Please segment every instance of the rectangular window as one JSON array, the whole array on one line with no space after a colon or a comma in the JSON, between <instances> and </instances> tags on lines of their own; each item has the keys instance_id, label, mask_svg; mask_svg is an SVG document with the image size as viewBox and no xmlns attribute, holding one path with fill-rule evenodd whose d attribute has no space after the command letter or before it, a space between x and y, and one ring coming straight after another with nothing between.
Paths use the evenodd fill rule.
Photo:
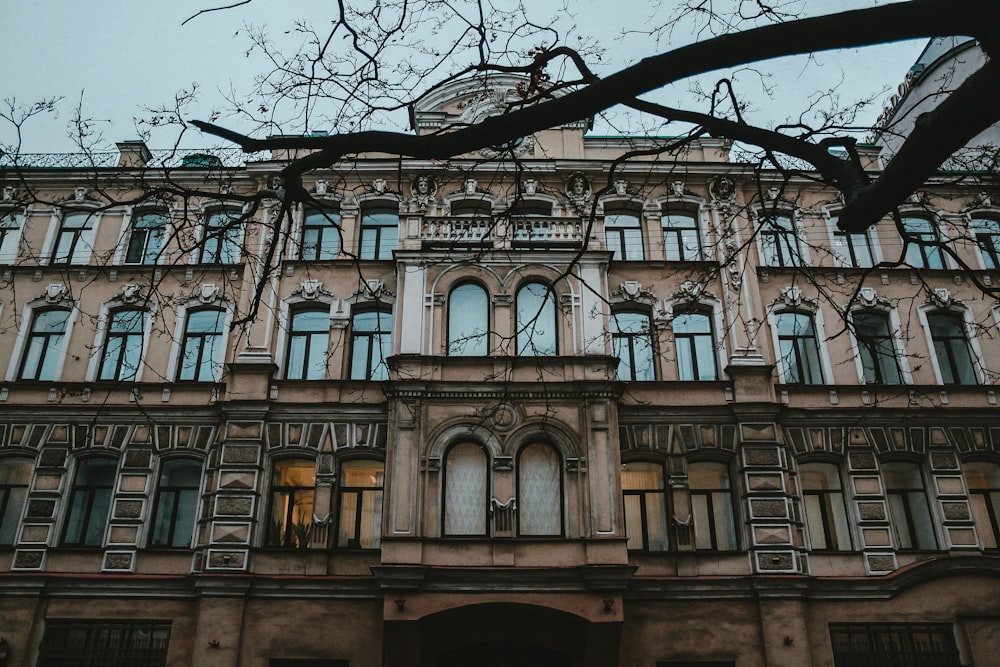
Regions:
<instances>
[{"instance_id":1,"label":"rectangular window","mask_svg":"<svg viewBox=\"0 0 1000 667\"><path fill-rule=\"evenodd\" d=\"M941 240L935 223L931 219L910 217L902 219L902 225L907 237L903 239L906 250L906 262L914 268L945 269L944 256L939 244Z\"/></svg>"},{"instance_id":2,"label":"rectangular window","mask_svg":"<svg viewBox=\"0 0 1000 667\"><path fill-rule=\"evenodd\" d=\"M718 374L715 350L715 339L710 315L703 312L692 311L676 313L672 325L678 368L678 379L682 381L713 381L718 379Z\"/></svg>"},{"instance_id":3,"label":"rectangular window","mask_svg":"<svg viewBox=\"0 0 1000 667\"><path fill-rule=\"evenodd\" d=\"M687 212L662 215L661 222L664 238L666 261L700 261L703 256L696 216Z\"/></svg>"},{"instance_id":4,"label":"rectangular window","mask_svg":"<svg viewBox=\"0 0 1000 667\"><path fill-rule=\"evenodd\" d=\"M613 261L628 260L640 261L644 259L641 222L639 216L632 214L610 214L605 216L604 222L607 250L613 252Z\"/></svg>"},{"instance_id":5,"label":"rectangular window","mask_svg":"<svg viewBox=\"0 0 1000 667\"><path fill-rule=\"evenodd\" d=\"M694 530L695 546L696 550L711 550L730 551L738 549L733 509L733 502L728 470L724 464L703 462L689 464L688 476L691 502L691 511Z\"/></svg>"},{"instance_id":6,"label":"rectangular window","mask_svg":"<svg viewBox=\"0 0 1000 667\"><path fill-rule=\"evenodd\" d=\"M903 380L891 325L887 314L879 312L855 312L851 318L862 364L864 380L866 384L902 384Z\"/></svg>"},{"instance_id":7,"label":"rectangular window","mask_svg":"<svg viewBox=\"0 0 1000 667\"><path fill-rule=\"evenodd\" d=\"M379 461L362 461L346 461L342 467L340 490L340 518L338 528L338 546L350 548L373 549L379 548L381 531L384 473L384 464Z\"/></svg>"},{"instance_id":8,"label":"rectangular window","mask_svg":"<svg viewBox=\"0 0 1000 667\"><path fill-rule=\"evenodd\" d=\"M987 218L974 218L971 224L979 250L984 269L995 269L1000 267L1000 221Z\"/></svg>"},{"instance_id":9,"label":"rectangular window","mask_svg":"<svg viewBox=\"0 0 1000 667\"><path fill-rule=\"evenodd\" d=\"M810 314L787 311L779 313L775 316L777 328L780 358L784 382L790 384L823 384L823 377L820 360L818 342L812 318Z\"/></svg>"},{"instance_id":10,"label":"rectangular window","mask_svg":"<svg viewBox=\"0 0 1000 667\"><path fill-rule=\"evenodd\" d=\"M363 210L361 218L361 225L359 259L366 260L391 260L398 243L398 237L399 217L398 210L389 208L372 208Z\"/></svg>"},{"instance_id":11,"label":"rectangular window","mask_svg":"<svg viewBox=\"0 0 1000 667\"><path fill-rule=\"evenodd\" d=\"M314 209L304 211L300 247L300 260L332 260L337 259L340 247L341 230L339 213L335 211Z\"/></svg>"},{"instance_id":12,"label":"rectangular window","mask_svg":"<svg viewBox=\"0 0 1000 667\"><path fill-rule=\"evenodd\" d=\"M611 329L613 354L620 359L616 378L627 381L650 381L655 380L652 340L648 314L632 312L619 312L611 314Z\"/></svg>"},{"instance_id":13,"label":"rectangular window","mask_svg":"<svg viewBox=\"0 0 1000 667\"><path fill-rule=\"evenodd\" d=\"M63 353L63 344L70 314L69 310L46 310L36 312L33 317L22 356L18 378L22 380L52 381L56 379L57 368Z\"/></svg>"},{"instance_id":14,"label":"rectangular window","mask_svg":"<svg viewBox=\"0 0 1000 667\"><path fill-rule=\"evenodd\" d=\"M217 309L206 309L189 313L181 345L181 353L176 380L183 381L214 382L218 380L222 369L222 335L225 318L225 311Z\"/></svg>"},{"instance_id":15,"label":"rectangular window","mask_svg":"<svg viewBox=\"0 0 1000 667\"><path fill-rule=\"evenodd\" d=\"M835 228L834 233L834 252L841 264L849 267L862 268L869 268L874 266L874 254L871 239L868 231L853 233L844 232ZM836 224L835 220L830 223Z\"/></svg>"},{"instance_id":16,"label":"rectangular window","mask_svg":"<svg viewBox=\"0 0 1000 667\"><path fill-rule=\"evenodd\" d=\"M941 378L942 383L972 385L978 384L978 374L975 368L968 338L966 334L965 322L960 313L941 311L927 314L927 321L930 331L934 352Z\"/></svg>"},{"instance_id":17,"label":"rectangular window","mask_svg":"<svg viewBox=\"0 0 1000 667\"><path fill-rule=\"evenodd\" d=\"M765 266L776 267L797 267L803 264L797 233L793 219L787 215L778 215L776 216L762 216L760 220L761 226L759 233L762 253Z\"/></svg>"},{"instance_id":18,"label":"rectangular window","mask_svg":"<svg viewBox=\"0 0 1000 667\"><path fill-rule=\"evenodd\" d=\"M97 213L89 212L68 212L63 214L56 237L51 260L51 264L85 264L89 259L97 217Z\"/></svg>"},{"instance_id":19,"label":"rectangular window","mask_svg":"<svg viewBox=\"0 0 1000 667\"><path fill-rule=\"evenodd\" d=\"M627 541L627 549L634 550L662 551L668 549L667 518L666 501L663 465L652 462L632 462L623 464L621 481L623 490Z\"/></svg>"},{"instance_id":20,"label":"rectangular window","mask_svg":"<svg viewBox=\"0 0 1000 667\"><path fill-rule=\"evenodd\" d=\"M973 516L981 545L987 549L1000 549L1000 465L986 462L970 462L962 464L967 483Z\"/></svg>"},{"instance_id":21,"label":"rectangular window","mask_svg":"<svg viewBox=\"0 0 1000 667\"><path fill-rule=\"evenodd\" d=\"M102 458L80 460L77 468L69 503L69 514L66 521L63 543L68 546L102 546L112 499L118 461Z\"/></svg>"},{"instance_id":22,"label":"rectangular window","mask_svg":"<svg viewBox=\"0 0 1000 667\"><path fill-rule=\"evenodd\" d=\"M241 215L239 211L231 210L219 210L207 215L203 232L200 262L204 264L233 264L239 262L240 256L241 223L240 219Z\"/></svg>"},{"instance_id":23,"label":"rectangular window","mask_svg":"<svg viewBox=\"0 0 1000 667\"><path fill-rule=\"evenodd\" d=\"M136 379L142 360L142 347L146 316L145 311L134 309L115 310L111 315L105 340L103 355L97 380L133 381Z\"/></svg>"},{"instance_id":24,"label":"rectangular window","mask_svg":"<svg viewBox=\"0 0 1000 667\"><path fill-rule=\"evenodd\" d=\"M962 667L951 624L940 623L838 623L829 625L835 667Z\"/></svg>"},{"instance_id":25,"label":"rectangular window","mask_svg":"<svg viewBox=\"0 0 1000 667\"><path fill-rule=\"evenodd\" d=\"M19 211L10 210L0 211L0 264L13 264L17 262L21 227L23 223L23 214Z\"/></svg>"},{"instance_id":26,"label":"rectangular window","mask_svg":"<svg viewBox=\"0 0 1000 667\"><path fill-rule=\"evenodd\" d=\"M160 256L164 243L168 220L167 214L158 212L140 212L134 217L125 258L125 264L151 265L156 263Z\"/></svg>"},{"instance_id":27,"label":"rectangular window","mask_svg":"<svg viewBox=\"0 0 1000 667\"><path fill-rule=\"evenodd\" d=\"M116 667L165 667L172 623L164 621L132 621L64 620L48 619L39 652L37 667L93 667L106 665Z\"/></svg>"},{"instance_id":28,"label":"rectangular window","mask_svg":"<svg viewBox=\"0 0 1000 667\"><path fill-rule=\"evenodd\" d=\"M21 515L27 499L29 486L33 475L34 468L31 460L18 458L7 458L0 461L0 545L10 545L14 544Z\"/></svg>"},{"instance_id":29,"label":"rectangular window","mask_svg":"<svg viewBox=\"0 0 1000 667\"><path fill-rule=\"evenodd\" d=\"M807 463L801 465L799 470L809 545L812 550L842 551L851 549L851 543L848 520L839 471L835 465L824 463Z\"/></svg>"},{"instance_id":30,"label":"rectangular window","mask_svg":"<svg viewBox=\"0 0 1000 667\"><path fill-rule=\"evenodd\" d=\"M920 467L914 463L885 463L882 468L891 520L899 550L934 550L938 548L934 525L928 502Z\"/></svg>"}]
</instances>

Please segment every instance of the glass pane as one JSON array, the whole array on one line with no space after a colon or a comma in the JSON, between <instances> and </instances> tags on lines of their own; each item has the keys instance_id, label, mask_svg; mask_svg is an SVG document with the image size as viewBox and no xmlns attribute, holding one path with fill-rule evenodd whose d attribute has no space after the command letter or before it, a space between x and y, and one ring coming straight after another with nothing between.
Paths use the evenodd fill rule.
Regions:
<instances>
[{"instance_id":1,"label":"glass pane","mask_svg":"<svg viewBox=\"0 0 1000 667\"><path fill-rule=\"evenodd\" d=\"M556 317L554 296L546 285L539 283L529 283L522 287L517 293L517 353L526 356L556 355Z\"/></svg>"},{"instance_id":2,"label":"glass pane","mask_svg":"<svg viewBox=\"0 0 1000 667\"><path fill-rule=\"evenodd\" d=\"M715 489L729 489L729 477L727 469L725 465L720 463L694 463L689 466L688 476L689 480L689 488L694 489L712 490Z\"/></svg>"},{"instance_id":3,"label":"glass pane","mask_svg":"<svg viewBox=\"0 0 1000 667\"><path fill-rule=\"evenodd\" d=\"M660 463L644 462L634 462L622 464L622 488L626 490L660 490L664 489L663 467Z\"/></svg>"},{"instance_id":4,"label":"glass pane","mask_svg":"<svg viewBox=\"0 0 1000 667\"><path fill-rule=\"evenodd\" d=\"M488 354L489 302L486 290L476 284L464 284L453 289L449 297L449 311L448 334L449 341L448 354L459 356L484 356Z\"/></svg>"},{"instance_id":5,"label":"glass pane","mask_svg":"<svg viewBox=\"0 0 1000 667\"><path fill-rule=\"evenodd\" d=\"M645 548L643 541L642 516L642 510L643 496L640 494L626 494L624 498L625 525L627 540L627 549L632 550L640 550Z\"/></svg>"},{"instance_id":6,"label":"glass pane","mask_svg":"<svg viewBox=\"0 0 1000 667\"><path fill-rule=\"evenodd\" d=\"M476 444L459 444L450 450L446 459L445 480L445 501L444 534L449 535L486 535L487 491L488 487L487 474L487 458L485 452Z\"/></svg>"},{"instance_id":7,"label":"glass pane","mask_svg":"<svg viewBox=\"0 0 1000 667\"><path fill-rule=\"evenodd\" d=\"M543 444L533 444L523 449L518 459L518 502L517 506L519 531L520 535L558 535L562 533L561 464L561 457L553 447Z\"/></svg>"},{"instance_id":8,"label":"glass pane","mask_svg":"<svg viewBox=\"0 0 1000 667\"><path fill-rule=\"evenodd\" d=\"M728 492L717 492L712 494L712 499L717 545L718 550L733 550L737 549L731 497Z\"/></svg>"},{"instance_id":9,"label":"glass pane","mask_svg":"<svg viewBox=\"0 0 1000 667\"><path fill-rule=\"evenodd\" d=\"M360 492L342 492L340 495L340 515L338 535L338 546L345 547L349 547L354 546L354 542L358 533L357 518L358 505L360 498Z\"/></svg>"},{"instance_id":10,"label":"glass pane","mask_svg":"<svg viewBox=\"0 0 1000 667\"><path fill-rule=\"evenodd\" d=\"M667 519L664 493L645 493L646 525L648 540L647 548L652 551L662 551L668 549L667 524Z\"/></svg>"},{"instance_id":11,"label":"glass pane","mask_svg":"<svg viewBox=\"0 0 1000 667\"><path fill-rule=\"evenodd\" d=\"M808 494L803 497L810 548L816 550L824 550L829 548L826 538L823 518L824 514L822 505L823 499L821 495L815 494Z\"/></svg>"},{"instance_id":12,"label":"glass pane","mask_svg":"<svg viewBox=\"0 0 1000 667\"><path fill-rule=\"evenodd\" d=\"M709 497L703 494L692 494L691 500L692 508L692 518L694 526L695 546L696 550L711 549L713 548L712 540L711 523L709 507Z\"/></svg>"}]
</instances>

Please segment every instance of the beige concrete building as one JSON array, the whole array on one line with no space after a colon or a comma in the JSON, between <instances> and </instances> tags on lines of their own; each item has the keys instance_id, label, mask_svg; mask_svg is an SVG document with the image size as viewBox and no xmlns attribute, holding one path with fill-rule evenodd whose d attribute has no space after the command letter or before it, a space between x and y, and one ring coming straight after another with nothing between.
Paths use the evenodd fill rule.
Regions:
<instances>
[{"instance_id":1,"label":"beige concrete building","mask_svg":"<svg viewBox=\"0 0 1000 667\"><path fill-rule=\"evenodd\" d=\"M731 159L727 143L707 138L617 164L622 151L666 145L665 139L591 137L581 123L542 132L509 146L441 163L368 155L307 176L313 201L285 216L271 186L287 155L231 163L228 155L165 156L128 141L112 156L29 156L23 169L3 169L0 333L0 666L141 665L248 667L534 665L659 667L917 665L989 667L1000 653L1000 436L996 390L1000 308L987 291L1000 277L1000 212L992 179L933 183L903 209L907 246L890 220L864 234L843 235L835 225L840 199L807 175L787 179ZM413 108L413 125L422 133L482 118L516 94L516 79L496 78L488 86L454 83L427 94Z\"/></svg>"}]
</instances>

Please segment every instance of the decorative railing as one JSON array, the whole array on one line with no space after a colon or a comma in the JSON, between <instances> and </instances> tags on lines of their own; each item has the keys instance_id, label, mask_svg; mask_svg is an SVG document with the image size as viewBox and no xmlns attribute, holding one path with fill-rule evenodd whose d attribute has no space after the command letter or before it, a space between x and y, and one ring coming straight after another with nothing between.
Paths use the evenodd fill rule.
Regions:
<instances>
[{"instance_id":1,"label":"decorative railing","mask_svg":"<svg viewBox=\"0 0 1000 667\"><path fill-rule=\"evenodd\" d=\"M492 218L484 217L425 217L422 222L421 231L421 240L426 245L472 244L487 243L492 239L494 222Z\"/></svg>"},{"instance_id":2,"label":"decorative railing","mask_svg":"<svg viewBox=\"0 0 1000 667\"><path fill-rule=\"evenodd\" d=\"M0 152L0 168L49 169L67 169L112 168L120 166L121 154L118 150L70 153L28 153L12 154ZM145 165L146 168L212 167L241 167L247 163L247 155L239 148L226 147L194 150L155 149L149 151L151 158Z\"/></svg>"},{"instance_id":3,"label":"decorative railing","mask_svg":"<svg viewBox=\"0 0 1000 667\"><path fill-rule=\"evenodd\" d=\"M512 241L514 245L579 245L583 240L583 224L580 219L568 218L511 218L510 222L512 229Z\"/></svg>"}]
</instances>

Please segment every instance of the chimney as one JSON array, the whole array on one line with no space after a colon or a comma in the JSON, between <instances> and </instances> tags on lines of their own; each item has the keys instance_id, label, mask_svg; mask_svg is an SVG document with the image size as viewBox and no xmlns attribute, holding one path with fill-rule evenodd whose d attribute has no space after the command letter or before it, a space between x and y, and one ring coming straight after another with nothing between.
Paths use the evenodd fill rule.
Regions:
<instances>
[{"instance_id":1,"label":"chimney","mask_svg":"<svg viewBox=\"0 0 1000 667\"><path fill-rule=\"evenodd\" d=\"M142 140L129 140L116 143L119 153L118 167L125 168L140 168L146 166L152 158L151 152Z\"/></svg>"}]
</instances>

